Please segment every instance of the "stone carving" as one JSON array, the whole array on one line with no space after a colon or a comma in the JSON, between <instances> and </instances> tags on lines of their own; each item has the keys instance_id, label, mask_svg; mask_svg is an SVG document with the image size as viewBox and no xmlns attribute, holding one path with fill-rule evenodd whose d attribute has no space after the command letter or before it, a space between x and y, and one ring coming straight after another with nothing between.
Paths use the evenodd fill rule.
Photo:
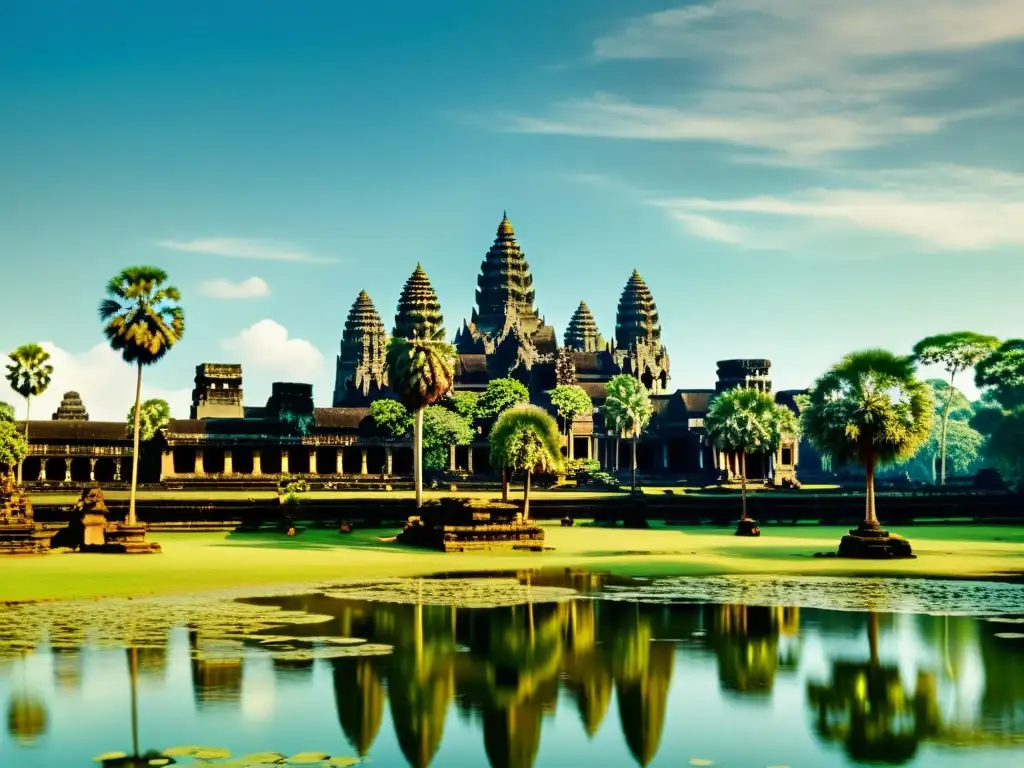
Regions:
<instances>
[{"instance_id":1,"label":"stone carving","mask_svg":"<svg viewBox=\"0 0 1024 768\"><path fill-rule=\"evenodd\" d=\"M68 391L63 395L62 400L56 411L52 416L52 420L83 421L89 421L89 416L78 392L72 391Z\"/></svg>"},{"instance_id":2,"label":"stone carving","mask_svg":"<svg viewBox=\"0 0 1024 768\"><path fill-rule=\"evenodd\" d=\"M618 306L615 339L615 360L623 372L637 377L654 394L666 394L670 363L666 348L661 343L660 319L657 308L650 291L642 277L634 270L621 295Z\"/></svg>"},{"instance_id":3,"label":"stone carving","mask_svg":"<svg viewBox=\"0 0 1024 768\"><path fill-rule=\"evenodd\" d=\"M585 301L581 301L569 322L564 335L564 347L579 352L596 352L605 350L609 345L600 335L594 316Z\"/></svg>"},{"instance_id":4,"label":"stone carving","mask_svg":"<svg viewBox=\"0 0 1024 768\"><path fill-rule=\"evenodd\" d=\"M437 332L443 330L443 317L437 296L422 266L418 263L416 268L405 284L400 297L392 336L398 338L416 338L433 339Z\"/></svg>"},{"instance_id":5,"label":"stone carving","mask_svg":"<svg viewBox=\"0 0 1024 768\"><path fill-rule=\"evenodd\" d=\"M50 534L41 526L35 524L31 502L24 490L14 482L13 478L10 474L0 477L0 554L33 554L48 551Z\"/></svg>"},{"instance_id":6,"label":"stone carving","mask_svg":"<svg viewBox=\"0 0 1024 768\"><path fill-rule=\"evenodd\" d=\"M378 397L386 385L385 355L389 337L380 316L365 289L360 293L350 309L341 341L340 353L337 358L336 379L333 401L334 407L355 406L364 406Z\"/></svg>"}]
</instances>

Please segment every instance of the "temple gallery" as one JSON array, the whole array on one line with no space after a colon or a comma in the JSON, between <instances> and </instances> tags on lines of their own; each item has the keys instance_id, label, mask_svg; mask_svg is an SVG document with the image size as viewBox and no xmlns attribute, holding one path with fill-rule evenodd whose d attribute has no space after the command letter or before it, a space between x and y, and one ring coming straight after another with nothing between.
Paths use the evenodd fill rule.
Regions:
<instances>
[{"instance_id":1,"label":"temple gallery","mask_svg":"<svg viewBox=\"0 0 1024 768\"><path fill-rule=\"evenodd\" d=\"M475 309L455 334L456 364L455 391L483 392L492 379L512 377L526 385L533 403L552 410L548 392L559 384L579 385L593 399L593 412L576 416L566 453L578 459L595 459L610 472L630 468L630 444L606 427L601 410L607 382L618 373L637 377L650 392L654 415L638 444L638 468L646 475L735 478L739 470L737 458L718 450L704 429L704 417L715 394L740 385L772 392L770 361L763 359L720 360L713 389L670 389L670 356L662 343L659 313L653 295L638 271L632 271L619 297L613 337L604 339L586 302L581 300L560 339L538 310L531 271L508 218L504 215L479 272ZM145 444L139 471L141 483L172 483L215 478L271 478L281 475L402 477L411 473L412 451L409 439L391 439L374 426L369 406L375 399L395 397L388 386L385 352L389 338L404 336L423 314L440 314L438 299L427 275L419 265L402 289L390 334L371 298L364 290L355 298L344 324L337 361L332 407L315 407L311 383L275 382L264 405L248 405L243 396L243 370L239 364L205 363L197 365L189 419L172 419ZM126 423L92 421L77 392L67 392L52 419L31 421L29 455L22 468L25 482L39 484L129 481L132 443ZM748 461L748 476L782 484L795 480L800 454L814 461L816 453L803 441L789 439L772 454ZM473 444L451 447L449 471L460 475L491 475L485 424L478 424ZM775 391L775 400L796 411L795 396L804 390Z\"/></svg>"}]
</instances>

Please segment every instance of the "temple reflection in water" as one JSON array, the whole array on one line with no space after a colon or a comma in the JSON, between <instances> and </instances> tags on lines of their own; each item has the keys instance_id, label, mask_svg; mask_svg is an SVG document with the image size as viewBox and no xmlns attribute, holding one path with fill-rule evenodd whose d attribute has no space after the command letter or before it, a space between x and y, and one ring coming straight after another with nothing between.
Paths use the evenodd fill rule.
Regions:
<instances>
[{"instance_id":1,"label":"temple reflection in water","mask_svg":"<svg viewBox=\"0 0 1024 768\"><path fill-rule=\"evenodd\" d=\"M264 665L277 691L300 690L310 711L323 709L322 685L331 685L340 729L355 755L377 759L382 750L416 768L448 762L437 757L454 730L481 745L491 768L524 768L546 763L539 756L570 739L576 745L617 742L637 765L684 763L694 755L680 752L680 731L690 729L696 710L721 711L719 750L736 749L736 726L728 718L755 718L781 708L786 739L810 744L816 766L868 763L940 765L934 758L1005 760L1024 743L1024 645L1002 624L961 617L919 616L618 599L590 574L523 575L520 582L580 590L582 597L485 608L465 608L419 600L405 603L363 600L321 594L242 601L320 617L307 623L258 631L239 644L221 646L198 630L180 630L178 640L129 651L134 692L145 703L149 686L169 686L172 667L188 664L196 718L217 717L225 747L238 726L252 665ZM54 702L29 675L19 684L16 668L47 652L51 690L72 698L89 688L89 654L78 648L42 646L0 669L0 691L7 694L7 729L17 749L44 746L55 721L48 710ZM354 638L379 652L313 659L300 649L325 648L324 638ZM719 694L713 697L697 678L706 668ZM276 719L270 716L264 727L273 733ZM586 759L604 766L603 753Z\"/></svg>"}]
</instances>

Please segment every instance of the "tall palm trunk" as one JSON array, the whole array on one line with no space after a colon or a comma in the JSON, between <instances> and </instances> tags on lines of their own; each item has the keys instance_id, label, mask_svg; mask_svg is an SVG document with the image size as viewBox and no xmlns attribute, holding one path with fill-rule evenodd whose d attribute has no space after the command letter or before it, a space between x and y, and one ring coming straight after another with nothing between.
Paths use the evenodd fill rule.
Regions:
<instances>
[{"instance_id":1,"label":"tall palm trunk","mask_svg":"<svg viewBox=\"0 0 1024 768\"><path fill-rule=\"evenodd\" d=\"M617 474L620 470L620 458L621 454L620 443L620 437L617 433L615 440L614 472Z\"/></svg>"},{"instance_id":2,"label":"tall palm trunk","mask_svg":"<svg viewBox=\"0 0 1024 768\"><path fill-rule=\"evenodd\" d=\"M631 484L633 493L637 492L637 436L635 433L631 439L631 465L632 477Z\"/></svg>"},{"instance_id":3,"label":"tall palm trunk","mask_svg":"<svg viewBox=\"0 0 1024 768\"><path fill-rule=\"evenodd\" d=\"M508 471L507 467L502 469L502 501L506 503L508 502L509 488L509 480Z\"/></svg>"},{"instance_id":4,"label":"tall palm trunk","mask_svg":"<svg viewBox=\"0 0 1024 768\"><path fill-rule=\"evenodd\" d=\"M137 525L136 514L136 500L139 456L140 442L140 409L141 397L142 363L137 364L137 379L134 410L133 437L132 471L129 510L127 520L129 526Z\"/></svg>"},{"instance_id":5,"label":"tall palm trunk","mask_svg":"<svg viewBox=\"0 0 1024 768\"><path fill-rule=\"evenodd\" d=\"M573 420L575 419L571 416L566 419L567 429L566 427L567 435L567 456L570 461L574 459L573 428Z\"/></svg>"},{"instance_id":6,"label":"tall palm trunk","mask_svg":"<svg viewBox=\"0 0 1024 768\"><path fill-rule=\"evenodd\" d=\"M26 416L24 434L27 448L29 436L30 403L30 396L26 396ZM22 482L23 476L23 467L24 459L18 462L17 471L17 482L20 486ZM42 457L39 461L45 461Z\"/></svg>"},{"instance_id":7,"label":"tall palm trunk","mask_svg":"<svg viewBox=\"0 0 1024 768\"><path fill-rule=\"evenodd\" d=\"M424 412L424 408L421 407L416 410L414 420L414 427L413 444L414 454L413 458L414 466L414 478L416 506L418 508L422 507L423 499L423 476L422 453L422 437Z\"/></svg>"},{"instance_id":8,"label":"tall palm trunk","mask_svg":"<svg viewBox=\"0 0 1024 768\"><path fill-rule=\"evenodd\" d=\"M741 489L742 509L741 520L748 520L747 503L747 455L745 451L740 453L741 469Z\"/></svg>"},{"instance_id":9,"label":"tall palm trunk","mask_svg":"<svg viewBox=\"0 0 1024 768\"><path fill-rule=\"evenodd\" d=\"M138 663L137 648L131 647L129 651L130 693L131 724L132 740L132 757L137 759L139 757L138 736L137 684L137 677Z\"/></svg>"},{"instance_id":10,"label":"tall palm trunk","mask_svg":"<svg viewBox=\"0 0 1024 768\"><path fill-rule=\"evenodd\" d=\"M868 630L869 652L870 663L873 667L878 665L879 661L879 619L877 613L870 611L868 618Z\"/></svg>"},{"instance_id":11,"label":"tall palm trunk","mask_svg":"<svg viewBox=\"0 0 1024 768\"><path fill-rule=\"evenodd\" d=\"M530 496L532 471L527 468L525 475L524 497L523 516L524 521L529 519L529 514Z\"/></svg>"},{"instance_id":12,"label":"tall palm trunk","mask_svg":"<svg viewBox=\"0 0 1024 768\"><path fill-rule=\"evenodd\" d=\"M864 525L871 526L877 527L878 523L875 504L875 460L873 456L866 458L866 503Z\"/></svg>"},{"instance_id":13,"label":"tall palm trunk","mask_svg":"<svg viewBox=\"0 0 1024 768\"><path fill-rule=\"evenodd\" d=\"M940 441L940 486L945 486L946 480L946 447L948 422L955 391L953 387L954 374L951 374L949 382L949 391L943 411L941 424Z\"/></svg>"}]
</instances>

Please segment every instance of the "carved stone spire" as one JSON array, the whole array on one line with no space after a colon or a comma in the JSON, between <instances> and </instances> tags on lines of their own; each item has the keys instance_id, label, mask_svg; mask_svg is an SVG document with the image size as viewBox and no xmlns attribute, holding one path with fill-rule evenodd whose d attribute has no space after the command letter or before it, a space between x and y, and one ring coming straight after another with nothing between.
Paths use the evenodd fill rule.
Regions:
<instances>
[{"instance_id":1,"label":"carved stone spire","mask_svg":"<svg viewBox=\"0 0 1024 768\"><path fill-rule=\"evenodd\" d=\"M333 405L337 407L367 400L386 386L385 357L388 335L384 325L370 297L365 290L359 293L348 314L337 359L336 378Z\"/></svg>"},{"instance_id":2,"label":"carved stone spire","mask_svg":"<svg viewBox=\"0 0 1024 768\"><path fill-rule=\"evenodd\" d=\"M621 295L618 305L616 325L616 344L621 350L636 345L660 345L661 334L660 321L657 308L650 291L640 274L634 270Z\"/></svg>"},{"instance_id":3,"label":"carved stone spire","mask_svg":"<svg viewBox=\"0 0 1024 768\"><path fill-rule=\"evenodd\" d=\"M578 307L570 320L564 335L564 346L573 350L583 352L595 352L604 348L604 342L600 335L599 331L592 313L585 301L581 301Z\"/></svg>"},{"instance_id":4,"label":"carved stone spire","mask_svg":"<svg viewBox=\"0 0 1024 768\"><path fill-rule=\"evenodd\" d=\"M443 340L445 335L444 322L437 296L426 273L418 263L413 273L404 285L399 301L392 336L399 338L418 338Z\"/></svg>"},{"instance_id":5,"label":"carved stone spire","mask_svg":"<svg viewBox=\"0 0 1024 768\"><path fill-rule=\"evenodd\" d=\"M540 326L541 321L534 306L535 294L529 266L516 240L514 230L505 214L498 226L495 240L485 257L481 267L476 294L477 306L470 319L477 331L489 335L500 333L505 326L510 310L515 310L522 328L529 336Z\"/></svg>"},{"instance_id":6,"label":"carved stone spire","mask_svg":"<svg viewBox=\"0 0 1024 768\"><path fill-rule=\"evenodd\" d=\"M64 394L61 402L57 410L52 414L52 420L65 420L86 421L90 419L78 392L70 391Z\"/></svg>"}]
</instances>

